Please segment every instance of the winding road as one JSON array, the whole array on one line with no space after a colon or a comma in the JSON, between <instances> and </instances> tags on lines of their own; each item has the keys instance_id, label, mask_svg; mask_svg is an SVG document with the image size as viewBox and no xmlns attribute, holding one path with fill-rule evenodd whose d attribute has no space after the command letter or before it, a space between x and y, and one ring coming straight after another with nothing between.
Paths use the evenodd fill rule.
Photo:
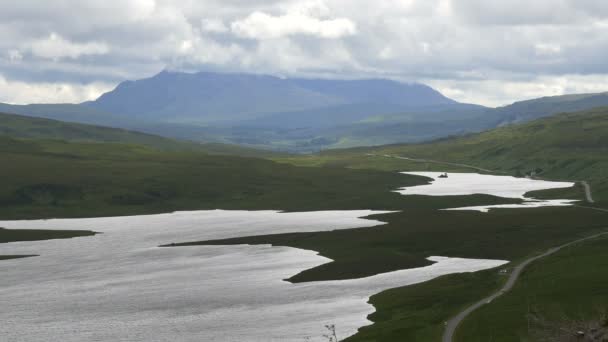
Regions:
<instances>
[{"instance_id":1,"label":"winding road","mask_svg":"<svg viewBox=\"0 0 608 342\"><path fill-rule=\"evenodd\" d=\"M454 333L461 322L473 312L484 305L491 303L494 300L512 289L523 271L529 264L537 260L553 254L565 247L604 235L608 234L608 232L604 232L580 239L552 248L541 254L525 260L512 269L508 279L501 289L487 297L482 299L463 310L447 321L444 333L442 338L442 342L452 342ZM482 168L471 165L458 163L444 162L435 160L411 158L386 154L382 155L374 154L367 154L371 156L380 156L388 158L402 159L415 162L432 163L463 167L489 173L496 173L501 174L501 172ZM594 203L590 184L586 181L575 181L581 184L584 190L586 203ZM608 212L608 209L581 206L581 207L601 211Z\"/></svg>"},{"instance_id":2,"label":"winding road","mask_svg":"<svg viewBox=\"0 0 608 342\"><path fill-rule=\"evenodd\" d=\"M591 191L591 187L587 181L582 181L579 183L581 183L583 187L585 192L585 196L588 203L594 203L594 202Z\"/></svg>"},{"instance_id":3,"label":"winding road","mask_svg":"<svg viewBox=\"0 0 608 342\"><path fill-rule=\"evenodd\" d=\"M543 253L525 260L514 268L510 274L507 281L500 290L489 296L475 303L459 313L448 321L442 338L442 342L452 342L454 333L461 322L470 314L482 306L491 302L498 297L511 290L524 269L531 263L537 260L555 253L565 247L601 236L608 234L608 232L604 232L573 241L550 249Z\"/></svg>"},{"instance_id":4,"label":"winding road","mask_svg":"<svg viewBox=\"0 0 608 342\"><path fill-rule=\"evenodd\" d=\"M484 172L490 173L494 173L505 174L498 171L486 169L467 164L455 163L426 159L412 158L400 156L389 155L385 154L383 155L371 154L367 155L374 156L380 156L388 158L392 158L406 160L415 162L428 163L440 164L461 167L468 168Z\"/></svg>"}]
</instances>

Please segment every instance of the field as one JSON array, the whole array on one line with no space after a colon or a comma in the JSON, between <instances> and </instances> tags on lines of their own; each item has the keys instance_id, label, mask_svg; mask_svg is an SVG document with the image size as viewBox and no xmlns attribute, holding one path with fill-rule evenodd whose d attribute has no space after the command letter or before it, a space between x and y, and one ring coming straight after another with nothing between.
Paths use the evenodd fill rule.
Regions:
<instances>
[{"instance_id":1,"label":"field","mask_svg":"<svg viewBox=\"0 0 608 342\"><path fill-rule=\"evenodd\" d=\"M571 246L554 255L532 264L522 277L511 293L480 309L464 321L457 335L457 341L516 341L523 340L572 341L577 331L582 330L589 336L593 328L606 332L608 300L607 278L608 258L608 238L602 237Z\"/></svg>"},{"instance_id":2,"label":"field","mask_svg":"<svg viewBox=\"0 0 608 342\"><path fill-rule=\"evenodd\" d=\"M230 156L216 156L196 151L168 152L137 145L88 143L0 138L0 156L4 162L0 172L0 218L5 219L126 215L201 209L268 209L300 211L331 209L398 209L403 196L390 192L398 187L426 183L425 178L372 170L351 170L340 168L310 168L296 167L265 160Z\"/></svg>"}]
</instances>

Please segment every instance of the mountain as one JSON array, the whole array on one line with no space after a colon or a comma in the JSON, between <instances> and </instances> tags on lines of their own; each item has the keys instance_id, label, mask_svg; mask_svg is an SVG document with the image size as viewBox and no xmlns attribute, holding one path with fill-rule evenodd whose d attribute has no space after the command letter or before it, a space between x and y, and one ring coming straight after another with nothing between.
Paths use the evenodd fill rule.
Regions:
<instances>
[{"instance_id":1,"label":"mountain","mask_svg":"<svg viewBox=\"0 0 608 342\"><path fill-rule=\"evenodd\" d=\"M524 122L560 113L581 111L599 107L608 106L608 92L602 93L576 94L568 95L554 96L516 102L507 106L497 108L491 113L500 124Z\"/></svg>"},{"instance_id":2,"label":"mountain","mask_svg":"<svg viewBox=\"0 0 608 342\"><path fill-rule=\"evenodd\" d=\"M114 89L95 100L81 104L53 104L18 106L0 104L0 112L12 113L140 131L156 135L199 142L243 145L248 147L295 152L313 152L325 149L400 143L422 142L439 138L478 132L510 124L523 122L563 112L584 110L608 105L608 93L556 96L518 102L500 108L489 108L478 105L459 103L422 84L409 84L380 79L346 80L283 78L264 75L199 72L185 73L164 71L154 76L140 80L123 82Z\"/></svg>"},{"instance_id":3,"label":"mountain","mask_svg":"<svg viewBox=\"0 0 608 342\"><path fill-rule=\"evenodd\" d=\"M301 112L344 105L362 104L395 105L402 110L408 108L429 107L456 103L427 86L418 84L407 84L386 80L323 80L289 79L263 75L243 74L230 74L202 72L192 74L164 71L150 78L134 81L127 81L120 84L114 90L103 95L95 101L85 103L88 107L130 118L143 118L171 122L215 123L249 120L277 113Z\"/></svg>"}]
</instances>

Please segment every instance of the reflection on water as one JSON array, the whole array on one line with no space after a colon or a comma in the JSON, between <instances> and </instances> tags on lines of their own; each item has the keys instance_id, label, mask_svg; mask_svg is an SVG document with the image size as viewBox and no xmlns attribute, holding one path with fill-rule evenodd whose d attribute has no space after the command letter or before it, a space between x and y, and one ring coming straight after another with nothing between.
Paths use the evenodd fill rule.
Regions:
<instances>
[{"instance_id":1,"label":"reflection on water","mask_svg":"<svg viewBox=\"0 0 608 342\"><path fill-rule=\"evenodd\" d=\"M284 341L320 340L324 324L336 323L340 338L353 334L358 327L369 324L366 317L374 308L366 303L369 296L385 289L425 281L444 274L475 271L503 265L505 261L446 258L432 258L436 263L424 268L398 271L355 280L292 284L281 280L304 270L330 261L311 251L282 247L258 246L200 246L158 249L159 244L274 233L316 231L375 226L382 222L358 218L379 212L363 211L280 213L272 211L202 211L127 217L0 222L0 227L44 229L89 229L104 233L95 236L70 239L0 244L0 254L40 254L40 257L0 261L0 295L2 306L0 314L0 336L7 341Z\"/></svg>"}]
</instances>

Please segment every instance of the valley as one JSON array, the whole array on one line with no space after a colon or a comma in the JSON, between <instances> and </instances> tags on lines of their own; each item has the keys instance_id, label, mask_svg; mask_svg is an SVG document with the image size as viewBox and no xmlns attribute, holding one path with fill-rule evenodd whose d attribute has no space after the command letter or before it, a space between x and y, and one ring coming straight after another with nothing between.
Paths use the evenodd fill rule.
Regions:
<instances>
[{"instance_id":1,"label":"valley","mask_svg":"<svg viewBox=\"0 0 608 342\"><path fill-rule=\"evenodd\" d=\"M189 333L170 332L182 340L212 338L216 332L229 330L261 341L269 334L283 340L316 340L322 336L324 324L334 324L345 341L441 340L447 321L471 305L501 290L508 278L498 270L509 270L550 250L556 252L527 266L511 290L467 315L453 330L453 341L483 340L507 329L525 337L547 334L546 325L560 319L551 313L559 296L579 296L567 290L578 278L560 274L554 297L538 298L539 289L527 285L541 270L534 265L554 262L567 252L573 265L589 260L579 246L602 244L608 221L604 142L606 109L599 108L581 112L560 114L483 132L412 144L398 144L325 151L313 154L288 154L229 145L178 140L126 130L8 114L0 116L2 131L0 154L5 164L0 173L4 182L0 188L0 223L2 236L16 236L0 246L4 273L13 269L7 295L13 296L14 314L33 315L21 306L25 293L47 296L45 287L20 293L16 291L23 269L42 266L58 274L66 274L67 259L82 259L79 250L97 251L77 267L104 270L94 277L75 271L92 304L102 295L95 290L97 283L116 278L113 291L124 291L119 278L131 287L145 288L168 301L149 302L149 297L123 293L135 307L171 307L156 318L135 316L111 301L105 310L120 311L123 326L110 336L105 326L118 324L110 317L94 320L95 313L83 311L88 329L109 338L128 336L155 319L162 328L171 310L182 318L172 322ZM254 331L248 326L250 311L235 312L232 305L251 305L256 299L268 303L265 320L280 320L285 312L280 298L296 298L290 305L311 316L323 312L322 318L285 320L279 327ZM220 305L196 291L206 290L218 297L226 283L233 283L235 293L272 293L275 297L225 297ZM605 299L600 280L580 286L589 294L581 299L602 306ZM537 327L524 329L522 307L511 303L524 299L533 305ZM596 315L593 307L559 306L564 315L576 319ZM260 276L242 272L246 269L261 270L267 275L254 282L263 286L248 290L238 279ZM71 328L68 311L50 325L58 337ZM42 332L19 323L9 331L31 331L30 340L42 339ZM243 330L227 327L223 309L237 316ZM156 284L141 283L137 267L145 268ZM59 301L64 305L85 299L67 292ZM504 325L487 322L486 311L505 318ZM180 304L196 292L200 302L192 307ZM176 291L172 279L179 279L189 287ZM73 239L34 242L30 240L78 236ZM215 279L216 288L201 279ZM40 282L49 275L41 271ZM180 271L167 271L180 264ZM558 251L551 248L569 244ZM121 250L105 250L111 245Z\"/></svg>"}]
</instances>

